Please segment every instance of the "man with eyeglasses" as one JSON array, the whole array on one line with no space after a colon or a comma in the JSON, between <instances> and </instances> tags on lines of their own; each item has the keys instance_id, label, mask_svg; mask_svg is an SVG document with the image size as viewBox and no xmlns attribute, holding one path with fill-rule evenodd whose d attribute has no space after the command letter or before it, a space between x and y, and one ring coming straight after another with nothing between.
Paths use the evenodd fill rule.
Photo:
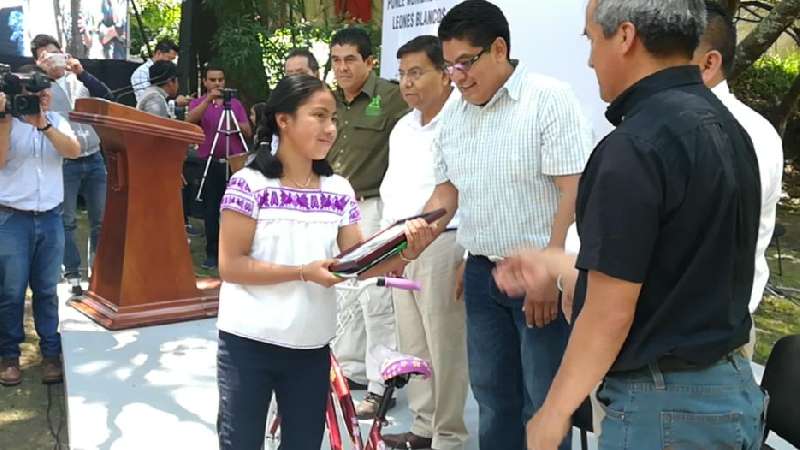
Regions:
<instances>
[{"instance_id":1,"label":"man with eyeglasses","mask_svg":"<svg viewBox=\"0 0 800 450\"><path fill-rule=\"evenodd\" d=\"M389 136L396 123L408 110L396 84L380 78L373 72L375 60L369 35L362 28L352 27L336 32L331 41L331 59L338 87L333 93L337 101L338 125L338 137L327 157L336 173L348 179L355 191L362 214L361 226L366 236L374 233L379 228L381 206L379 187L388 166ZM344 293L340 294L347 306L353 301L360 302L357 311L346 324L334 343L333 350L352 388L364 388L364 383L369 391L365 400L357 405L357 414L360 419L372 419L377 412L380 398L385 390L380 374L380 362L374 350L380 347L394 348L396 344L391 294L384 288L369 289L356 300Z\"/></svg>"},{"instance_id":2,"label":"man with eyeglasses","mask_svg":"<svg viewBox=\"0 0 800 450\"><path fill-rule=\"evenodd\" d=\"M462 450L468 434L464 421L464 410L467 391L465 308L455 289L457 268L460 264L464 250L456 241L457 218L454 218L440 237L414 261L404 268L405 277L419 281L424 288L419 292L392 290L399 351L431 361L434 375L429 380L410 380L407 392L409 405L413 419L411 430L405 433L384 435L383 439L389 448L453 450ZM382 223L385 227L398 220L421 213L435 186L432 141L441 125L439 118L441 109L458 100L445 70L440 40L435 36L418 36L398 49L400 87L404 100L413 110L400 119L391 134L389 144L389 166L380 189L380 195L384 205Z\"/></svg>"},{"instance_id":3,"label":"man with eyeglasses","mask_svg":"<svg viewBox=\"0 0 800 450\"><path fill-rule=\"evenodd\" d=\"M532 73L522 64L510 58L509 25L501 9L485 0L468 0L450 9L438 28L447 69L463 99L440 113L443 126L433 142L437 185L425 209L429 211L443 206L448 212L437 228L443 231L457 206L460 220L456 241L468 251L463 279L466 316L469 377L479 408L479 445L485 449L525 449L525 422L541 407L564 352L570 328L560 310L557 285L546 273L534 278L524 298L512 298L499 291L491 275L497 263L520 247L564 248L567 231L573 220L578 181L592 147L591 129L571 88L560 81ZM570 441L568 435L559 448L568 449Z\"/></svg>"}]
</instances>

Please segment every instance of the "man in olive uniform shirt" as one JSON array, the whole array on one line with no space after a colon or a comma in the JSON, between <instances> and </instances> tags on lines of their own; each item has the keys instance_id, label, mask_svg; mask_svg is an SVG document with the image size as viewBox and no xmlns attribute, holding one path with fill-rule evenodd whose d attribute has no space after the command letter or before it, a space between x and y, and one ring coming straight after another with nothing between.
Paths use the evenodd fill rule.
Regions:
<instances>
[{"instance_id":1,"label":"man in olive uniform shirt","mask_svg":"<svg viewBox=\"0 0 800 450\"><path fill-rule=\"evenodd\" d=\"M379 188L388 165L388 146L390 133L396 123L407 111L407 106L400 94L398 85L377 77L373 71L374 59L369 35L361 28L347 28L337 33L331 41L331 58L338 86L335 92L338 114L338 138L327 156L335 172L349 180L355 191L362 214L362 228L366 236L378 230L381 211ZM368 384L368 396L356 407L360 419L371 419L377 411L378 401L385 388L379 373L380 357L374 351L381 346L394 349L396 343L392 302L389 291L381 288L369 289L357 299L359 306L355 314L347 315L348 320L334 343L333 350L346 376L358 384ZM356 300L343 293L344 301L349 306Z\"/></svg>"}]
</instances>

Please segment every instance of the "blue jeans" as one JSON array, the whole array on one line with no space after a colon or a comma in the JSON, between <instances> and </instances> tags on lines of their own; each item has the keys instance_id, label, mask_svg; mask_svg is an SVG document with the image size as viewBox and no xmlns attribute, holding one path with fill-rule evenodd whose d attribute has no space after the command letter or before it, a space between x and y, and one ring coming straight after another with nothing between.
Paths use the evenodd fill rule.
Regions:
<instances>
[{"instance_id":1,"label":"blue jeans","mask_svg":"<svg viewBox=\"0 0 800 450\"><path fill-rule=\"evenodd\" d=\"M324 432L326 407L330 389L330 350L328 346L316 349L292 349L259 342L220 331L217 364L219 397L218 432L220 450L260 450L264 442L268 408L274 390L281 418L281 450L319 450Z\"/></svg>"},{"instance_id":2,"label":"blue jeans","mask_svg":"<svg viewBox=\"0 0 800 450\"><path fill-rule=\"evenodd\" d=\"M466 307L468 359L470 383L479 407L479 445L481 449L522 450L526 448L525 433L525 424L542 405L562 358L569 335L569 327L562 315L544 328L528 328L522 310L523 300L518 298L510 298L498 290L492 276L494 265L488 259L470 255L465 268L464 289ZM565 450L570 448L572 434L568 434L559 448Z\"/></svg>"},{"instance_id":3,"label":"blue jeans","mask_svg":"<svg viewBox=\"0 0 800 450\"><path fill-rule=\"evenodd\" d=\"M65 245L63 262L66 277L80 277L81 259L78 245L75 238L77 206L78 195L81 194L84 198L87 206L90 229L90 254L95 254L100 234L106 199L107 172L104 160L100 152L95 153L75 160L64 159L63 167L64 189L64 223Z\"/></svg>"},{"instance_id":4,"label":"blue jeans","mask_svg":"<svg viewBox=\"0 0 800 450\"><path fill-rule=\"evenodd\" d=\"M33 312L35 329L40 339L40 349L43 357L54 357L61 354L61 343L58 328L59 324L57 286L64 249L64 237L61 206L48 212L36 214L0 210L0 358L15 358L20 356L20 345L25 339L23 324L25 293L29 285L33 294Z\"/></svg>"},{"instance_id":5,"label":"blue jeans","mask_svg":"<svg viewBox=\"0 0 800 450\"><path fill-rule=\"evenodd\" d=\"M749 361L736 353L705 369L663 372L654 365L637 371L607 375L598 393L598 399L605 412L599 449L632 449L641 450L671 448L678 449L761 449L764 428L764 415L768 399L753 378Z\"/></svg>"}]
</instances>

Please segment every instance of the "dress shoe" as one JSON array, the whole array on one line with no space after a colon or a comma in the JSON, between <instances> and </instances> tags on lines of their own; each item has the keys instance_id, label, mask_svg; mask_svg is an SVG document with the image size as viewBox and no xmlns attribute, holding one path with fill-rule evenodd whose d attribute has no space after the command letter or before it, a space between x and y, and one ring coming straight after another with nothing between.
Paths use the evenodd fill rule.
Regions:
<instances>
[{"instance_id":1,"label":"dress shoe","mask_svg":"<svg viewBox=\"0 0 800 450\"><path fill-rule=\"evenodd\" d=\"M14 386L20 384L22 376L18 358L3 358L0 362L0 384L7 386Z\"/></svg>"},{"instance_id":2,"label":"dress shoe","mask_svg":"<svg viewBox=\"0 0 800 450\"><path fill-rule=\"evenodd\" d=\"M43 358L42 365L42 384L50 384L61 383L63 380L63 366L60 357L49 357Z\"/></svg>"},{"instance_id":3,"label":"dress shoe","mask_svg":"<svg viewBox=\"0 0 800 450\"><path fill-rule=\"evenodd\" d=\"M405 433L395 434L387 434L382 436L382 438L387 447L391 449L430 449L432 445L432 438L426 438L416 435L410 431Z\"/></svg>"}]
</instances>

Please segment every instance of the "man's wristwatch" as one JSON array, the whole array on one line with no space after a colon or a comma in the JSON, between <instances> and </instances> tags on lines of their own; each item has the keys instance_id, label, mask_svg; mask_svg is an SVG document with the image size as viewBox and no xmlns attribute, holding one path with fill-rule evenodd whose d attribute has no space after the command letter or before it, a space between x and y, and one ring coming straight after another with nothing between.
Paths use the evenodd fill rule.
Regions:
<instances>
[{"instance_id":1,"label":"man's wristwatch","mask_svg":"<svg viewBox=\"0 0 800 450\"><path fill-rule=\"evenodd\" d=\"M45 132L51 128L52 128L52 125L49 121L44 127L40 128L37 127L37 130L41 132Z\"/></svg>"}]
</instances>

